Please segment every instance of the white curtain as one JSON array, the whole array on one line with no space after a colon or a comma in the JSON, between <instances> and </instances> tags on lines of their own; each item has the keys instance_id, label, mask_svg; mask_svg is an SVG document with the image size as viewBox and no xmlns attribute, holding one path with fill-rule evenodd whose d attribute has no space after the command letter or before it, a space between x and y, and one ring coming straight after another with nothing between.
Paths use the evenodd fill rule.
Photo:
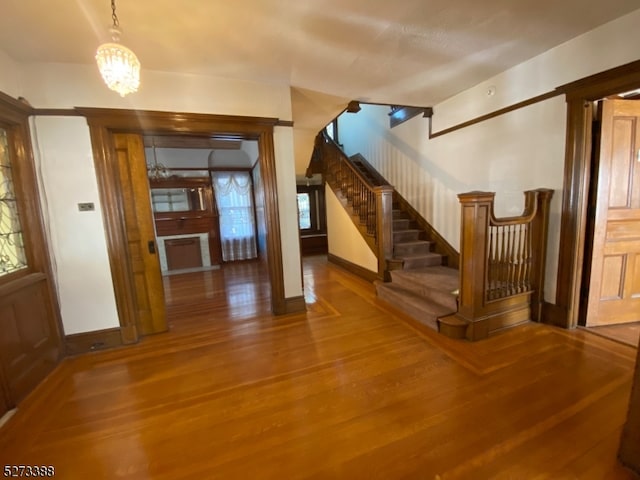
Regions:
<instances>
[{"instance_id":1,"label":"white curtain","mask_svg":"<svg viewBox=\"0 0 640 480\"><path fill-rule=\"evenodd\" d=\"M251 259L257 257L255 229L255 221L253 201L251 177L248 172L214 172L212 176L213 187L220 218L220 231L223 260L228 261Z\"/></svg>"}]
</instances>

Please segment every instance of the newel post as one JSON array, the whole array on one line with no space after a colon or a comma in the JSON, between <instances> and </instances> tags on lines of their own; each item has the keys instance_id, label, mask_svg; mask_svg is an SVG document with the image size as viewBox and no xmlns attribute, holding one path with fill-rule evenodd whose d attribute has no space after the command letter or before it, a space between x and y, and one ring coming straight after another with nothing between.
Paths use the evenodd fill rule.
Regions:
<instances>
[{"instance_id":1,"label":"newel post","mask_svg":"<svg viewBox=\"0 0 640 480\"><path fill-rule=\"evenodd\" d=\"M489 224L492 213L495 193L474 191L457 195L461 204L460 272L460 283L458 316L469 322L466 334L468 339L473 340L487 337L489 332L488 322L476 321L481 318L485 303L485 295L487 278L488 258L488 242Z\"/></svg>"},{"instance_id":2,"label":"newel post","mask_svg":"<svg viewBox=\"0 0 640 480\"><path fill-rule=\"evenodd\" d=\"M545 266L546 262L550 201L553 195L553 190L541 188L533 191L536 195L536 214L531 223L532 247L532 256L531 260L532 264L531 285L533 290L531 300L531 319L540 323L542 316L542 309L544 301Z\"/></svg>"},{"instance_id":3,"label":"newel post","mask_svg":"<svg viewBox=\"0 0 640 480\"><path fill-rule=\"evenodd\" d=\"M384 279L387 266L387 260L391 258L393 254L393 221L392 217L393 199L393 187L386 185L375 187L374 189L376 201L376 238L378 265L378 278Z\"/></svg>"}]
</instances>

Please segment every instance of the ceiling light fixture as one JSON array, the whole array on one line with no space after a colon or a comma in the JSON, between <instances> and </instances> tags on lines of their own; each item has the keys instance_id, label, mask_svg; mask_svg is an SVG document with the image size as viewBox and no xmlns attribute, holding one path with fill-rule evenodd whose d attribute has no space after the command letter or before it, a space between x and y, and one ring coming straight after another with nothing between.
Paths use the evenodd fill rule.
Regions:
<instances>
[{"instance_id":1,"label":"ceiling light fixture","mask_svg":"<svg viewBox=\"0 0 640 480\"><path fill-rule=\"evenodd\" d=\"M112 16L113 24L109 30L113 42L103 44L98 47L96 55L96 61L102 77L109 89L116 91L123 97L128 94L138 90L140 82L140 63L135 54L128 48L119 43L121 32L119 26L119 22L116 12L115 0L111 0Z\"/></svg>"},{"instance_id":2,"label":"ceiling light fixture","mask_svg":"<svg viewBox=\"0 0 640 480\"><path fill-rule=\"evenodd\" d=\"M171 173L167 167L163 163L158 162L156 152L155 137L152 137L152 151L153 163L147 163L147 173L150 180L156 181L169 179Z\"/></svg>"}]
</instances>

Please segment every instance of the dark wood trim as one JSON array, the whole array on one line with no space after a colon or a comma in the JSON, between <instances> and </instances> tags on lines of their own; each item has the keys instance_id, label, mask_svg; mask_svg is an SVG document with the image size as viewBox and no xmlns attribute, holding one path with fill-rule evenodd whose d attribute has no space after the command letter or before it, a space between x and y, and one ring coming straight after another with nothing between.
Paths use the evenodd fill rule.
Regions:
<instances>
[{"instance_id":1,"label":"dark wood trim","mask_svg":"<svg viewBox=\"0 0 640 480\"><path fill-rule=\"evenodd\" d=\"M241 140L234 140L211 138L207 137L187 136L161 135L148 135L143 137L144 148L154 148L197 149L228 150L241 150Z\"/></svg>"},{"instance_id":2,"label":"dark wood trim","mask_svg":"<svg viewBox=\"0 0 640 480\"><path fill-rule=\"evenodd\" d=\"M275 126L288 127L292 127L294 126L294 122L292 121L281 120L277 120Z\"/></svg>"},{"instance_id":3,"label":"dark wood trim","mask_svg":"<svg viewBox=\"0 0 640 480\"><path fill-rule=\"evenodd\" d=\"M136 343L139 338L136 315L137 310L134 292L133 270L127 244L126 230L123 212L122 197L117 162L112 135L106 127L93 123L93 118L87 118L89 125L94 161L96 167L97 179L101 200L110 265L113 282L116 303L122 335L122 343L127 344Z\"/></svg>"},{"instance_id":4,"label":"dark wood trim","mask_svg":"<svg viewBox=\"0 0 640 480\"><path fill-rule=\"evenodd\" d=\"M0 284L0 298L3 297L8 296L22 289L42 281L48 277L43 273L37 272L35 273L28 273L25 275L19 277L15 280L6 283Z\"/></svg>"},{"instance_id":5,"label":"dark wood trim","mask_svg":"<svg viewBox=\"0 0 640 480\"><path fill-rule=\"evenodd\" d=\"M16 99L0 91L0 111L4 120L8 120L12 123L22 123L26 117L33 114L33 108L24 98Z\"/></svg>"},{"instance_id":6,"label":"dark wood trim","mask_svg":"<svg viewBox=\"0 0 640 480\"><path fill-rule=\"evenodd\" d=\"M566 94L568 100L576 99L592 101L599 100L605 97L633 90L639 88L640 84L640 59L609 70L604 71L558 87L557 91Z\"/></svg>"},{"instance_id":7,"label":"dark wood trim","mask_svg":"<svg viewBox=\"0 0 640 480\"><path fill-rule=\"evenodd\" d=\"M334 264L359 277L370 282L372 282L380 279L377 273L364 268L360 266L333 254L329 253L327 256L329 262Z\"/></svg>"},{"instance_id":8,"label":"dark wood trim","mask_svg":"<svg viewBox=\"0 0 640 480\"><path fill-rule=\"evenodd\" d=\"M357 113L361 110L360 103L359 101L353 100L348 103L348 104L344 111L348 112L349 113Z\"/></svg>"},{"instance_id":9,"label":"dark wood trim","mask_svg":"<svg viewBox=\"0 0 640 480\"><path fill-rule=\"evenodd\" d=\"M264 205L266 233L267 260L270 274L272 302L272 310L275 315L288 313L285 300L283 262L277 191L276 172L276 165L273 134L265 132L260 135L259 142L259 149L260 167L264 198Z\"/></svg>"},{"instance_id":10,"label":"dark wood trim","mask_svg":"<svg viewBox=\"0 0 640 480\"><path fill-rule=\"evenodd\" d=\"M566 141L561 220L559 255L555 304L565 312L565 320L559 325L567 328L574 328L578 322L580 295L586 224L586 211L588 203L588 191L590 179L591 131L592 104L578 99L567 101L567 137Z\"/></svg>"},{"instance_id":11,"label":"dark wood trim","mask_svg":"<svg viewBox=\"0 0 640 480\"><path fill-rule=\"evenodd\" d=\"M429 116L429 139L433 139L476 124L496 117L534 104L539 102L544 101L562 94L563 92L558 90L554 90L511 105L461 123L444 129L437 132L432 132L432 116Z\"/></svg>"},{"instance_id":12,"label":"dark wood trim","mask_svg":"<svg viewBox=\"0 0 640 480\"><path fill-rule=\"evenodd\" d=\"M211 179L209 176L195 177L179 177L171 177L161 180L149 180L150 188L181 188L185 187L187 188L191 187L195 188L200 187L211 187Z\"/></svg>"},{"instance_id":13,"label":"dark wood trim","mask_svg":"<svg viewBox=\"0 0 640 480\"><path fill-rule=\"evenodd\" d=\"M116 328L106 329L69 335L65 336L65 349L67 355L75 355L111 348L118 347L123 345L122 336L120 328Z\"/></svg>"},{"instance_id":14,"label":"dark wood trim","mask_svg":"<svg viewBox=\"0 0 640 480\"><path fill-rule=\"evenodd\" d=\"M390 120L390 128L393 128L411 119L420 114L423 114L423 117L431 118L434 110L430 107L417 107L402 105L404 106L390 106L391 110L389 114Z\"/></svg>"},{"instance_id":15,"label":"dark wood trim","mask_svg":"<svg viewBox=\"0 0 640 480\"><path fill-rule=\"evenodd\" d=\"M565 93L567 102L567 119L565 160L558 269L555 305L564 313L564 319L555 318L556 323L568 329L577 326L580 314L580 298L582 287L582 271L585 261L584 255L589 187L591 179L591 171L593 102L605 97L640 87L640 60L558 87L558 91Z\"/></svg>"},{"instance_id":16,"label":"dark wood trim","mask_svg":"<svg viewBox=\"0 0 640 480\"><path fill-rule=\"evenodd\" d=\"M265 196L265 215L267 226L267 245L272 307L274 314L288 313L285 298L276 174L276 163L272 128L277 124L278 119L258 117L245 117L167 112L105 109L97 108L77 108L86 117L89 125L106 230L108 250L124 344L137 341L135 306L131 260L127 250L126 233L122 213L122 196L111 132L128 132L144 135L166 134L192 136L203 135L213 137L258 141L261 171Z\"/></svg>"},{"instance_id":17,"label":"dark wood trim","mask_svg":"<svg viewBox=\"0 0 640 480\"><path fill-rule=\"evenodd\" d=\"M13 180L15 188L19 193L18 209L23 230L23 239L29 267L12 275L7 275L0 283L7 285L22 276L35 275L34 279L43 274L47 284L46 303L52 319L51 330L56 343L58 359L62 357L62 342L63 328L58 301L56 279L53 274L48 242L45 233L44 221L39 191L28 118L34 109L26 100L13 98L0 91L0 124L10 135L10 149L12 150L14 175Z\"/></svg>"},{"instance_id":18,"label":"dark wood trim","mask_svg":"<svg viewBox=\"0 0 640 480\"><path fill-rule=\"evenodd\" d=\"M35 116L69 116L82 117L83 114L74 109L68 109L38 108L34 108L31 114Z\"/></svg>"},{"instance_id":19,"label":"dark wood trim","mask_svg":"<svg viewBox=\"0 0 640 480\"><path fill-rule=\"evenodd\" d=\"M566 310L559 306L555 304L548 302L544 301L542 304L542 310L541 323L543 323L560 327L566 327Z\"/></svg>"},{"instance_id":20,"label":"dark wood trim","mask_svg":"<svg viewBox=\"0 0 640 480\"><path fill-rule=\"evenodd\" d=\"M233 140L256 139L264 132L272 132L279 121L277 118L187 113L140 110L75 107L78 112L91 120L91 124L97 126L104 126L114 131L123 132L140 133L144 135L151 135L169 133L176 136L181 135L188 135L209 134L214 138Z\"/></svg>"},{"instance_id":21,"label":"dark wood trim","mask_svg":"<svg viewBox=\"0 0 640 480\"><path fill-rule=\"evenodd\" d=\"M306 312L306 304L305 299L303 295L300 296L287 298L285 299L286 311L287 314L293 314Z\"/></svg>"},{"instance_id":22,"label":"dark wood trim","mask_svg":"<svg viewBox=\"0 0 640 480\"><path fill-rule=\"evenodd\" d=\"M25 100L13 98L0 92L0 126L7 132L16 202L21 224L27 267L0 278L0 304L16 313L15 320L20 326L16 335L0 335L0 348L3 352L0 359L0 369L5 371L0 377L0 396L5 397L4 407L14 407L47 376L64 355L62 337L63 328L47 238L45 234L44 221L28 119L34 109ZM7 342L15 343L8 348Z\"/></svg>"}]
</instances>

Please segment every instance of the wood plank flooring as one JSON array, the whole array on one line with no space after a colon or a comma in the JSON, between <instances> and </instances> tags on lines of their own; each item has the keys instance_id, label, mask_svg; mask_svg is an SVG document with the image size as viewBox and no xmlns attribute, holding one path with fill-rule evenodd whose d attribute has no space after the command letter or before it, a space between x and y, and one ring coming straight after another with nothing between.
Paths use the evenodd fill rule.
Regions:
<instances>
[{"instance_id":1,"label":"wood plank flooring","mask_svg":"<svg viewBox=\"0 0 640 480\"><path fill-rule=\"evenodd\" d=\"M170 332L146 338L138 345L69 358L29 397L0 431L0 465L53 465L58 479L71 479L628 479L636 477L615 463L619 437L626 415L636 349L580 330L568 331L531 323L474 344L451 340L413 324L409 318L376 301L374 286L326 263L325 257L308 257L303 265L307 313L276 317L270 314L269 287L262 265L246 263L211 271L165 277Z\"/></svg>"},{"instance_id":2,"label":"wood plank flooring","mask_svg":"<svg viewBox=\"0 0 640 480\"><path fill-rule=\"evenodd\" d=\"M606 326L588 327L588 330L593 333L630 345L637 347L640 345L640 322L633 323L630 323Z\"/></svg>"}]
</instances>

